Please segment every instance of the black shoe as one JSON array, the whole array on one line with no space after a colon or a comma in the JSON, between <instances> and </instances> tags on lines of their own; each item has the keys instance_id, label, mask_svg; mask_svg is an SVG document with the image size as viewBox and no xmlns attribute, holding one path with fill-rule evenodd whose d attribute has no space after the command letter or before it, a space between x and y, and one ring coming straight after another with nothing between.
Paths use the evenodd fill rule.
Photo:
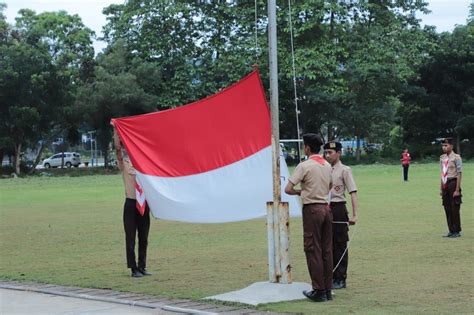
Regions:
<instances>
[{"instance_id":1,"label":"black shoe","mask_svg":"<svg viewBox=\"0 0 474 315\"><path fill-rule=\"evenodd\" d=\"M326 297L328 301L333 300L332 293L332 291L330 290L326 290Z\"/></svg>"},{"instance_id":2,"label":"black shoe","mask_svg":"<svg viewBox=\"0 0 474 315\"><path fill-rule=\"evenodd\" d=\"M138 278L139 277L143 277L144 275L137 269L132 269L131 276L132 277Z\"/></svg>"},{"instance_id":3,"label":"black shoe","mask_svg":"<svg viewBox=\"0 0 474 315\"><path fill-rule=\"evenodd\" d=\"M333 285L333 289L341 289L346 288L346 281L344 280L339 280L341 281L336 281Z\"/></svg>"},{"instance_id":4,"label":"black shoe","mask_svg":"<svg viewBox=\"0 0 474 315\"><path fill-rule=\"evenodd\" d=\"M139 268L138 271L144 276L150 276L153 274L147 271L147 270L143 268Z\"/></svg>"},{"instance_id":5,"label":"black shoe","mask_svg":"<svg viewBox=\"0 0 474 315\"><path fill-rule=\"evenodd\" d=\"M450 237L448 238L454 237L452 236L456 233L449 232L448 234L442 236L445 237Z\"/></svg>"},{"instance_id":6,"label":"black shoe","mask_svg":"<svg viewBox=\"0 0 474 315\"><path fill-rule=\"evenodd\" d=\"M328 301L325 290L311 290L306 291L303 291L303 294L308 298L315 302L324 302Z\"/></svg>"}]
</instances>

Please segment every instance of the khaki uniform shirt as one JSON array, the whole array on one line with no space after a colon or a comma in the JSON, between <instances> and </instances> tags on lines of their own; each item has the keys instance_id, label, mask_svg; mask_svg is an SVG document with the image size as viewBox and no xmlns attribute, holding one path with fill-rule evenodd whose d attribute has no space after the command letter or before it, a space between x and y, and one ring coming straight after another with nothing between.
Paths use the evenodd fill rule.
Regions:
<instances>
[{"instance_id":1,"label":"khaki uniform shirt","mask_svg":"<svg viewBox=\"0 0 474 315\"><path fill-rule=\"evenodd\" d=\"M440 162L441 172L443 169L443 162L447 159L449 159L448 166L447 174L447 178L454 178L458 176L462 171L462 161L461 156L453 152L450 153L452 154L446 155L448 154L444 154L440 156Z\"/></svg>"},{"instance_id":2,"label":"khaki uniform shirt","mask_svg":"<svg viewBox=\"0 0 474 315\"><path fill-rule=\"evenodd\" d=\"M348 193L356 192L357 188L355 182L353 178L351 168L343 164L339 160L332 168L332 182L333 186L330 194L331 198L331 202L342 202L346 201L345 196L346 189Z\"/></svg>"},{"instance_id":3,"label":"khaki uniform shirt","mask_svg":"<svg viewBox=\"0 0 474 315\"><path fill-rule=\"evenodd\" d=\"M135 199L136 199L135 184L135 170L131 164L131 163L125 160L123 161L124 169L122 170L122 174L125 190L125 192L126 198Z\"/></svg>"},{"instance_id":4,"label":"khaki uniform shirt","mask_svg":"<svg viewBox=\"0 0 474 315\"><path fill-rule=\"evenodd\" d=\"M322 203L328 203L328 196L331 186L331 174L332 170L330 164L319 155L312 155L305 161L300 163L296 168L289 180L294 185L301 183L301 196L303 204Z\"/></svg>"}]
</instances>

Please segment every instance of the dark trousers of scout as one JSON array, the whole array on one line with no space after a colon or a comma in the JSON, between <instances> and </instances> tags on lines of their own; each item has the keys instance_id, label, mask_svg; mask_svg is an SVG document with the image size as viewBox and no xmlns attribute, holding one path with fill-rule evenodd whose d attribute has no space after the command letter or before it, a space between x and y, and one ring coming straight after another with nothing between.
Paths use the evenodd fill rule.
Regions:
<instances>
[{"instance_id":1,"label":"dark trousers of scout","mask_svg":"<svg viewBox=\"0 0 474 315\"><path fill-rule=\"evenodd\" d=\"M312 282L313 289L320 290L331 290L332 286L333 263L332 250L332 215L329 207L325 204L305 204L303 209L304 248L309 272Z\"/></svg>"},{"instance_id":2,"label":"dark trousers of scout","mask_svg":"<svg viewBox=\"0 0 474 315\"><path fill-rule=\"evenodd\" d=\"M137 231L138 233L138 268L142 269L146 269L146 260L149 230L150 226L150 215L148 206L146 206L144 216L141 216L136 207L136 200L127 198L124 205L123 220L126 239L126 247L127 267L133 269L137 269L137 264L135 256L135 242Z\"/></svg>"},{"instance_id":3,"label":"dark trousers of scout","mask_svg":"<svg viewBox=\"0 0 474 315\"><path fill-rule=\"evenodd\" d=\"M454 197L453 198L453 194L456 188L457 181L457 178L448 179L447 186L446 188L442 190L442 197L443 205L445 210L446 216L449 232L454 233L458 233L461 231L460 212L460 206L462 202L461 197L462 196Z\"/></svg>"},{"instance_id":4,"label":"dark trousers of scout","mask_svg":"<svg viewBox=\"0 0 474 315\"><path fill-rule=\"evenodd\" d=\"M407 165L402 165L403 167L403 171L404 181L408 181L408 176L409 164L405 164Z\"/></svg>"},{"instance_id":5,"label":"dark trousers of scout","mask_svg":"<svg viewBox=\"0 0 474 315\"><path fill-rule=\"evenodd\" d=\"M348 234L349 228L346 224L334 223L332 229L333 227L332 243L333 241L333 263L335 267L340 260L339 266L335 270L333 274L334 281L346 280L347 276L348 260L348 251L345 251L349 240L349 236ZM348 213L345 202L331 202L331 208L333 217L333 221L340 222L348 222L349 220Z\"/></svg>"}]
</instances>

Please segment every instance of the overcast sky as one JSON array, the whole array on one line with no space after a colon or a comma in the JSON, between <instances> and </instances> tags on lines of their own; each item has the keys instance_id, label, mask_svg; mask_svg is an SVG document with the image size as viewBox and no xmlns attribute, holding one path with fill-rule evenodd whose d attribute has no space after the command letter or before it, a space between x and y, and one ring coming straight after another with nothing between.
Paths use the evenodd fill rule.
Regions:
<instances>
[{"instance_id":1,"label":"overcast sky","mask_svg":"<svg viewBox=\"0 0 474 315\"><path fill-rule=\"evenodd\" d=\"M46 11L53 11L64 10L71 14L78 14L83 20L84 24L96 32L97 36L100 37L102 27L106 22L105 16L101 13L103 8L113 3L123 3L123 0L26 0L0 0L8 5L6 12L8 22L13 23L19 9L24 8L29 8L39 13ZM436 26L438 32L448 31L452 31L456 24L465 24L468 16L470 0L428 0L431 14L421 16L423 24L432 25ZM94 46L97 53L105 47L105 43L95 41Z\"/></svg>"}]
</instances>

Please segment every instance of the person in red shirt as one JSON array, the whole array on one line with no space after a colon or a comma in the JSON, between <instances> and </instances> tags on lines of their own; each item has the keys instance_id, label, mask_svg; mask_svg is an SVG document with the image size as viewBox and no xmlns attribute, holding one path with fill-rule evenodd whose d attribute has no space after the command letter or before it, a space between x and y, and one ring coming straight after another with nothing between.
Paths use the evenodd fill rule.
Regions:
<instances>
[{"instance_id":1,"label":"person in red shirt","mask_svg":"<svg viewBox=\"0 0 474 315\"><path fill-rule=\"evenodd\" d=\"M409 153L407 148L406 147L402 153L402 158L401 160L403 168L403 173L405 183L407 180L408 182L408 172L411 159L410 153Z\"/></svg>"}]
</instances>

